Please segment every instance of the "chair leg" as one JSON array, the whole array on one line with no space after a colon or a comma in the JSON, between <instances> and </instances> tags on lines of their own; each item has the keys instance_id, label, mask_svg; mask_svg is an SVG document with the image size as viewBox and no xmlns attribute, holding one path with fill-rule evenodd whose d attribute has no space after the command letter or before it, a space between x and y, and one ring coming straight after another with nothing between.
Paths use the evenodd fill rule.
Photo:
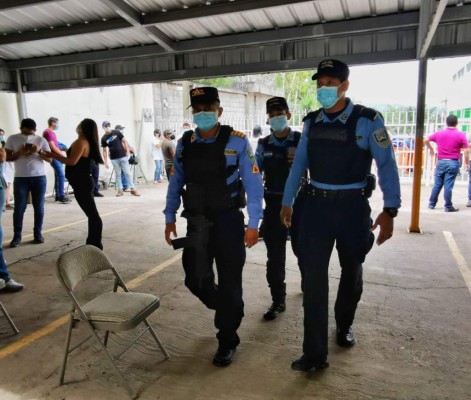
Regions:
<instances>
[{"instance_id":1,"label":"chair leg","mask_svg":"<svg viewBox=\"0 0 471 400\"><path fill-rule=\"evenodd\" d=\"M121 381L128 391L128 392L133 399L136 397L136 393L125 379L114 361L112 356L104 344L101 340L96 331L91 324L87 321L86 323L102 349L111 363L113 367Z\"/></svg>"},{"instance_id":2,"label":"chair leg","mask_svg":"<svg viewBox=\"0 0 471 400\"><path fill-rule=\"evenodd\" d=\"M144 321L145 324L148 328L151 334L155 340L159 347L161 351L164 355L166 359L170 359L170 355L169 354L165 348L154 330L147 320L146 318Z\"/></svg>"},{"instance_id":3,"label":"chair leg","mask_svg":"<svg viewBox=\"0 0 471 400\"><path fill-rule=\"evenodd\" d=\"M67 363L70 345L71 338L71 334L74 323L74 312L71 312L66 335L65 349L62 367L60 377L60 385L63 385L64 381L65 372Z\"/></svg>"},{"instance_id":4,"label":"chair leg","mask_svg":"<svg viewBox=\"0 0 471 400\"><path fill-rule=\"evenodd\" d=\"M0 308L4 315L11 327L15 334L19 334L20 333L18 329L9 315L7 311L1 302L0 303Z\"/></svg>"}]
</instances>

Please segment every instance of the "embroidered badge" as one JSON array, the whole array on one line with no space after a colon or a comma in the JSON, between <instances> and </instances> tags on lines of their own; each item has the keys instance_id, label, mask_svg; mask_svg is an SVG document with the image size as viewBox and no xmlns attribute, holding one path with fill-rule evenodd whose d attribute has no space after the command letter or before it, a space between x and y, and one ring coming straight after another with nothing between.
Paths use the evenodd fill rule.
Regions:
<instances>
[{"instance_id":1,"label":"embroidered badge","mask_svg":"<svg viewBox=\"0 0 471 400\"><path fill-rule=\"evenodd\" d=\"M196 139L196 135L194 132L191 137L190 142L193 143Z\"/></svg>"},{"instance_id":2,"label":"embroidered badge","mask_svg":"<svg viewBox=\"0 0 471 400\"><path fill-rule=\"evenodd\" d=\"M345 113L343 114L342 114L340 118L342 121L346 121L348 117L349 116Z\"/></svg>"},{"instance_id":3,"label":"embroidered badge","mask_svg":"<svg viewBox=\"0 0 471 400\"><path fill-rule=\"evenodd\" d=\"M224 154L227 156L236 156L238 152L236 151L238 150L226 149L225 150Z\"/></svg>"},{"instance_id":4,"label":"embroidered badge","mask_svg":"<svg viewBox=\"0 0 471 400\"><path fill-rule=\"evenodd\" d=\"M260 173L260 171L256 163L254 163L253 166L252 173L255 174Z\"/></svg>"},{"instance_id":5,"label":"embroidered badge","mask_svg":"<svg viewBox=\"0 0 471 400\"><path fill-rule=\"evenodd\" d=\"M386 128L383 127L378 129L373 133L373 138L376 143L381 147L383 148L387 148L389 146L390 142L389 136L387 132Z\"/></svg>"}]
</instances>

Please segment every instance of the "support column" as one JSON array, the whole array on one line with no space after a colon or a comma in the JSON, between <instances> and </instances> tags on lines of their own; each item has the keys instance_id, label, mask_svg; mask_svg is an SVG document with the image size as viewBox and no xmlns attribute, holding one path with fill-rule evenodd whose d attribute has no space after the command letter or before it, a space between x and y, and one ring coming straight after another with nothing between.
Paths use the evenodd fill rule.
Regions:
<instances>
[{"instance_id":1,"label":"support column","mask_svg":"<svg viewBox=\"0 0 471 400\"><path fill-rule=\"evenodd\" d=\"M412 201L411 218L411 223L409 229L409 233L421 233L421 230L419 226L420 204L421 183L423 152L423 138L424 130L425 108L426 87L427 65L427 58L419 59L419 74L418 85L417 108L416 130L415 157L414 168Z\"/></svg>"},{"instance_id":2,"label":"support column","mask_svg":"<svg viewBox=\"0 0 471 400\"><path fill-rule=\"evenodd\" d=\"M17 96L17 103L19 118L21 120L25 118L27 118L27 111L25 95L23 91L22 79L21 72L20 70L16 70L16 74Z\"/></svg>"}]
</instances>

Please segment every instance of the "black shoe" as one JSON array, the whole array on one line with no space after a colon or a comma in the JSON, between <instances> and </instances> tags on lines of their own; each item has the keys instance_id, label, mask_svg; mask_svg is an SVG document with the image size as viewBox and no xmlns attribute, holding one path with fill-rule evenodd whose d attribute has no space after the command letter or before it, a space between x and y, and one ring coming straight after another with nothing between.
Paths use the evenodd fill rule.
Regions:
<instances>
[{"instance_id":1,"label":"black shoe","mask_svg":"<svg viewBox=\"0 0 471 400\"><path fill-rule=\"evenodd\" d=\"M314 372L318 370L324 369L329 367L329 364L326 358L322 361L318 362L309 360L304 354L302 357L292 362L291 367L293 370L307 372Z\"/></svg>"},{"instance_id":2,"label":"black shoe","mask_svg":"<svg viewBox=\"0 0 471 400\"><path fill-rule=\"evenodd\" d=\"M285 311L286 310L286 306L285 302L279 303L277 302L273 302L269 309L264 313L263 318L268 321L276 319L279 315L280 313Z\"/></svg>"},{"instance_id":3,"label":"black shoe","mask_svg":"<svg viewBox=\"0 0 471 400\"><path fill-rule=\"evenodd\" d=\"M459 209L452 206L453 207L447 208L445 208L445 212L458 212L459 210Z\"/></svg>"},{"instance_id":4,"label":"black shoe","mask_svg":"<svg viewBox=\"0 0 471 400\"><path fill-rule=\"evenodd\" d=\"M37 244L41 244L45 242L45 241L44 237L40 234L39 235L35 235L34 238L33 242Z\"/></svg>"},{"instance_id":5,"label":"black shoe","mask_svg":"<svg viewBox=\"0 0 471 400\"><path fill-rule=\"evenodd\" d=\"M338 345L342 347L352 347L356 344L356 340L351 327L350 326L347 330L337 328L336 336L337 342Z\"/></svg>"},{"instance_id":6,"label":"black shoe","mask_svg":"<svg viewBox=\"0 0 471 400\"><path fill-rule=\"evenodd\" d=\"M71 203L71 199L67 198L69 197L66 197L62 198L56 201L59 203L63 204L67 204Z\"/></svg>"},{"instance_id":7,"label":"black shoe","mask_svg":"<svg viewBox=\"0 0 471 400\"><path fill-rule=\"evenodd\" d=\"M104 197L104 195L99 192L94 192L94 197Z\"/></svg>"},{"instance_id":8,"label":"black shoe","mask_svg":"<svg viewBox=\"0 0 471 400\"><path fill-rule=\"evenodd\" d=\"M230 349L219 347L213 359L213 364L216 366L224 367L229 365L232 363L235 350L235 347L234 349Z\"/></svg>"},{"instance_id":9,"label":"black shoe","mask_svg":"<svg viewBox=\"0 0 471 400\"><path fill-rule=\"evenodd\" d=\"M13 238L9 245L10 248L14 248L19 246L21 242L21 238Z\"/></svg>"}]
</instances>

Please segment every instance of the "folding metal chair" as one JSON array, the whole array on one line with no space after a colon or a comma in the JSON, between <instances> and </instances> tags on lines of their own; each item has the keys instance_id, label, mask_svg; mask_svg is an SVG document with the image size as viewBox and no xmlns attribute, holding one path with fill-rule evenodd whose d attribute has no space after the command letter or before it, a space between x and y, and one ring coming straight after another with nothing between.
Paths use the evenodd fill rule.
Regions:
<instances>
[{"instance_id":1,"label":"folding metal chair","mask_svg":"<svg viewBox=\"0 0 471 400\"><path fill-rule=\"evenodd\" d=\"M15 334L19 334L20 333L13 321L9 315L1 301L0 303L0 309L4 315L11 327Z\"/></svg>"},{"instance_id":2,"label":"folding metal chair","mask_svg":"<svg viewBox=\"0 0 471 400\"><path fill-rule=\"evenodd\" d=\"M107 356L120 379L132 397L136 398L136 393L124 378L115 361L129 349L145 332L149 331L167 360L170 356L146 318L160 306L160 300L155 295L134 292L130 292L104 252L93 246L85 245L61 254L56 264L56 272L59 280L66 290L72 301L72 305L66 337L65 351L60 378L60 385L64 384L64 379L68 356L73 351L78 348L93 336ZM105 270L110 270L115 276L113 291L101 294L84 304L80 304L76 296L80 292L75 286L86 277ZM114 357L107 349L108 336L110 332L129 331L142 322L146 325L146 329L135 337L124 349L121 353ZM86 324L92 334L71 349L71 332L77 317ZM99 330L105 332L102 340L98 334ZM122 287L123 291L118 291L118 287Z\"/></svg>"}]
</instances>

